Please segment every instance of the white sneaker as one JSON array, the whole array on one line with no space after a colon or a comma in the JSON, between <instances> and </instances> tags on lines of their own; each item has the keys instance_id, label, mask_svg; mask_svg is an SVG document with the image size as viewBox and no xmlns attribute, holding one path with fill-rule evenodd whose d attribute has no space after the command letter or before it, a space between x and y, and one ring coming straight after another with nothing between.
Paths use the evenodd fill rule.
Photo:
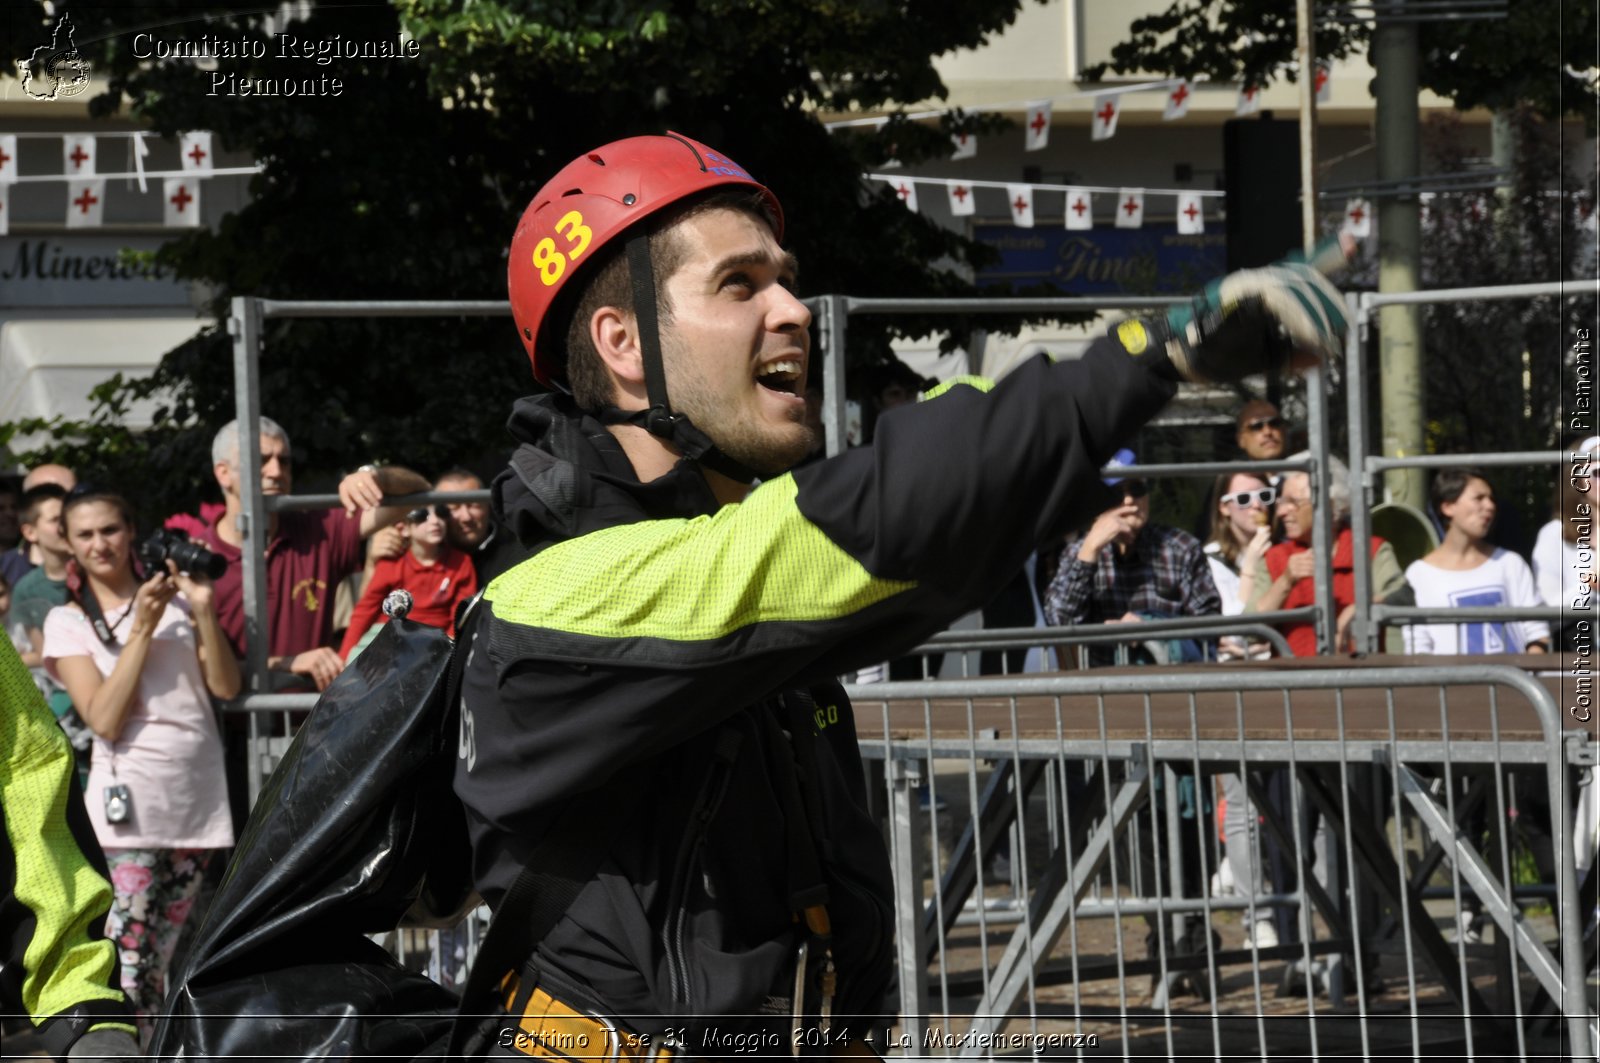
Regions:
<instances>
[{"instance_id":1,"label":"white sneaker","mask_svg":"<svg viewBox=\"0 0 1600 1063\"><path fill-rule=\"evenodd\" d=\"M1246 933L1245 946L1250 949L1269 949L1279 946L1279 939L1274 925L1271 921L1261 920L1254 923Z\"/></svg>"},{"instance_id":2,"label":"white sneaker","mask_svg":"<svg viewBox=\"0 0 1600 1063\"><path fill-rule=\"evenodd\" d=\"M1481 943L1482 914L1469 910L1464 910L1458 913L1459 936L1458 940L1462 943L1469 945L1475 945Z\"/></svg>"},{"instance_id":3,"label":"white sneaker","mask_svg":"<svg viewBox=\"0 0 1600 1063\"><path fill-rule=\"evenodd\" d=\"M1213 898L1228 896L1235 893L1235 882L1231 866L1225 859L1220 865L1217 871L1213 873L1210 880L1211 894Z\"/></svg>"}]
</instances>

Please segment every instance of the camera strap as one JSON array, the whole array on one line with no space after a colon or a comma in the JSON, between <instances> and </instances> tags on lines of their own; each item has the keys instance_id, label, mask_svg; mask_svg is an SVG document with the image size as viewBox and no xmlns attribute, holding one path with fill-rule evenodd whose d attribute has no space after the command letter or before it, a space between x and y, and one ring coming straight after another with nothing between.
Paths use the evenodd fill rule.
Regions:
<instances>
[{"instance_id":1,"label":"camera strap","mask_svg":"<svg viewBox=\"0 0 1600 1063\"><path fill-rule=\"evenodd\" d=\"M92 587L85 584L81 593L79 603L100 640L109 647L119 645L119 641L105 618ZM122 616L126 617L126 610ZM121 623L120 616L117 622Z\"/></svg>"}]
</instances>

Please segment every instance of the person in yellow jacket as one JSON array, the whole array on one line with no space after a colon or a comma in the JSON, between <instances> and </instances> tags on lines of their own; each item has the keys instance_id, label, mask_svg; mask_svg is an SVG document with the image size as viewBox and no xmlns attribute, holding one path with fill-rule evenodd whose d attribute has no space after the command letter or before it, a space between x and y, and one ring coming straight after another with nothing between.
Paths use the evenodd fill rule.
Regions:
<instances>
[{"instance_id":1,"label":"person in yellow jacket","mask_svg":"<svg viewBox=\"0 0 1600 1063\"><path fill-rule=\"evenodd\" d=\"M141 1057L126 997L114 982L118 969L114 944L103 936L105 921L112 899L103 856L91 828L76 783L72 749L10 641L0 640L0 819L5 830L0 853L0 1009L8 1016L26 1013L52 1057L59 1060L129 1060Z\"/></svg>"}]
</instances>

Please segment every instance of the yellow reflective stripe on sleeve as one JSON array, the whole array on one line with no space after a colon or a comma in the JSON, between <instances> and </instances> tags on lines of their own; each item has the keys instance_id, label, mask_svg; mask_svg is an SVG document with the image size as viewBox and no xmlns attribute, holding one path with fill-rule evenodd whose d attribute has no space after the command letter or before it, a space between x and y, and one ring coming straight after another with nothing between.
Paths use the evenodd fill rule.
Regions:
<instances>
[{"instance_id":1,"label":"yellow reflective stripe on sleeve","mask_svg":"<svg viewBox=\"0 0 1600 1063\"><path fill-rule=\"evenodd\" d=\"M0 747L8 754L0 759L0 793L3 797L5 835L16 870L15 900L33 913L35 923L24 953L23 1006L37 1021L87 1001L124 999L111 985L117 957L111 941L89 939L89 926L103 923L112 900L109 883L91 866L70 831L65 816L68 788L78 786L71 748L9 640L0 638Z\"/></svg>"},{"instance_id":2,"label":"yellow reflective stripe on sleeve","mask_svg":"<svg viewBox=\"0 0 1600 1063\"><path fill-rule=\"evenodd\" d=\"M713 640L752 625L770 622L824 621L845 617L913 587L915 583L875 578L798 511L794 478L786 475L762 484L743 503L725 506L714 515L685 519L648 520L599 531L551 547L494 580L486 592L498 620L598 637L643 637L683 642Z\"/></svg>"}]
</instances>

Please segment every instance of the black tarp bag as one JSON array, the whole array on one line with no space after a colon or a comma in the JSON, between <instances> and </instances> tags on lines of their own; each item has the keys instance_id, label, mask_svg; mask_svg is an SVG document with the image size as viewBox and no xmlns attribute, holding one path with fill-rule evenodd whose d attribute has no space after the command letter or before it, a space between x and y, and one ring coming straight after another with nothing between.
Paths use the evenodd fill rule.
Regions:
<instances>
[{"instance_id":1,"label":"black tarp bag","mask_svg":"<svg viewBox=\"0 0 1600 1063\"><path fill-rule=\"evenodd\" d=\"M156 1059L412 1059L443 1054L459 1004L456 994L404 966L365 935L385 933L403 924L451 926L472 900L469 847L463 810L452 789L461 660L444 630L395 618L326 690L264 788L183 965L176 973L148 1055ZM467 636L478 610L469 610L461 624Z\"/></svg>"}]
</instances>

